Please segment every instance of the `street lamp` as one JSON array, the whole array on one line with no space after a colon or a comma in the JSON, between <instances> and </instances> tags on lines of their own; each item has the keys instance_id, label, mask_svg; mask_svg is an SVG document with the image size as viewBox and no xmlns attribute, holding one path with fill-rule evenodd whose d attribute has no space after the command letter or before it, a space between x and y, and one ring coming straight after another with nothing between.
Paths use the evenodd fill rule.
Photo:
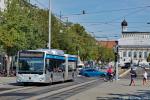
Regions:
<instances>
[{"instance_id":1,"label":"street lamp","mask_svg":"<svg viewBox=\"0 0 150 100\"><path fill-rule=\"evenodd\" d=\"M115 75L116 79L117 81L119 77L118 68L118 57L119 59L118 55L119 56L118 52L119 46L117 44L114 49L115 55L115 69L116 73L115 71L116 75L116 77Z\"/></svg>"},{"instance_id":2,"label":"street lamp","mask_svg":"<svg viewBox=\"0 0 150 100\"><path fill-rule=\"evenodd\" d=\"M51 0L49 0L49 38L48 42L49 40L48 47L50 50L51 48Z\"/></svg>"}]
</instances>

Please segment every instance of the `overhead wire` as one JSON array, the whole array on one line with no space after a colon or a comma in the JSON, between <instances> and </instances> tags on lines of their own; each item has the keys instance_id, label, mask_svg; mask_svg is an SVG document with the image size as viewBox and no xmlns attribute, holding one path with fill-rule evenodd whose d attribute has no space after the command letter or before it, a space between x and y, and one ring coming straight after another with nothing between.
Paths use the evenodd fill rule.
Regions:
<instances>
[{"instance_id":1,"label":"overhead wire","mask_svg":"<svg viewBox=\"0 0 150 100\"><path fill-rule=\"evenodd\" d=\"M150 8L150 5L145 6L135 7L121 9L108 10L104 10L93 12L88 12L84 11L84 14L82 13L73 13L75 14L62 15L63 16L69 16L82 15L97 14L105 13L114 12L126 11L138 9L146 8Z\"/></svg>"},{"instance_id":2,"label":"overhead wire","mask_svg":"<svg viewBox=\"0 0 150 100\"><path fill-rule=\"evenodd\" d=\"M132 14L138 13L142 11L144 11L142 10L147 8L142 8L142 9L131 12L128 13L124 15L120 18L120 17L107 22L101 23L98 25L104 25L102 24L106 25L110 25L109 24L114 22L118 20L122 20L121 19L126 17L129 16L134 15Z\"/></svg>"},{"instance_id":3,"label":"overhead wire","mask_svg":"<svg viewBox=\"0 0 150 100\"><path fill-rule=\"evenodd\" d=\"M84 12L84 15L81 11L81 13L72 14L68 15L60 15L63 17L68 16L66 17L73 16L85 15L96 14L106 13L113 12L111 13L116 12L127 11L131 10L129 11L133 10L135 10L126 14L121 17L114 19L110 21L104 22L77 22L80 23L86 23L87 24L88 23L92 25L92 26L96 25L100 25L104 24L108 25L112 23L121 23L116 21L123 19L121 18L125 18L132 15L136 13L138 13L142 11L144 11L144 9L150 8L150 6L148 5L145 6L135 7L120 9L108 10L104 10L93 12ZM38 4L45 8L48 8L46 6L37 0L35 0ZM143 22L129 22L132 23L145 23Z\"/></svg>"},{"instance_id":4,"label":"overhead wire","mask_svg":"<svg viewBox=\"0 0 150 100\"><path fill-rule=\"evenodd\" d=\"M131 13L133 14L134 13L142 10L146 8L150 8L150 5L146 5L147 6L131 7L131 8L124 8L124 9L114 9L114 10L102 10L103 11L91 12L91 13L87 13L84 11L84 14L81 13L78 13L78 14L71 14L71 15L84 15L84 14L94 14L94 13L107 13L107 12L118 12L118 11L126 11L126 10L140 9L140 10L136 10L136 11L131 12L127 14L122 17L126 17L131 15ZM113 22L113 23L120 23L120 22L114 22L114 20L108 22L96 22L97 23L101 25L101 24L108 24L108 23L112 23ZM42 7L47 8L45 5L37 0L35 0L38 4L41 5ZM95 22L79 22L79 23L94 23L96 25ZM64 15L61 15L61 16L64 16ZM118 20L118 19L115 19L115 20ZM139 23L138 21L137 23ZM141 8L143 8L141 9ZM58 15L57 15L58 16ZM66 16L66 15L65 16ZM67 16L68 17L68 16Z\"/></svg>"}]
</instances>

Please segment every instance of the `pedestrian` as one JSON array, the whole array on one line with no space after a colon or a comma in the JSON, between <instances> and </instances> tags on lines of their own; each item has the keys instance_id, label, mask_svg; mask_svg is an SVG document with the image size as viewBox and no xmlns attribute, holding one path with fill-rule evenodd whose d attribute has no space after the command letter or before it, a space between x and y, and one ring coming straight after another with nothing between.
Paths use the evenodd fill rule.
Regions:
<instances>
[{"instance_id":1,"label":"pedestrian","mask_svg":"<svg viewBox=\"0 0 150 100\"><path fill-rule=\"evenodd\" d=\"M143 85L148 84L147 81L147 74L148 76L146 69L144 69L143 78Z\"/></svg>"},{"instance_id":2,"label":"pedestrian","mask_svg":"<svg viewBox=\"0 0 150 100\"><path fill-rule=\"evenodd\" d=\"M134 85L135 87L135 79L137 76L137 75L135 71L135 69L134 71L132 67L130 72L131 80L129 86L130 86Z\"/></svg>"}]
</instances>

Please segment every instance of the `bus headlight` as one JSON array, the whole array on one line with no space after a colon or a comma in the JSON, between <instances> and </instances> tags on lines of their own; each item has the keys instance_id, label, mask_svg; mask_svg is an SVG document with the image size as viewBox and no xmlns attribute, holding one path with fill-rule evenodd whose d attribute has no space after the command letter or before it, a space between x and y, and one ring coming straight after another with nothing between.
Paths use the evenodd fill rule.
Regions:
<instances>
[{"instance_id":1,"label":"bus headlight","mask_svg":"<svg viewBox=\"0 0 150 100\"><path fill-rule=\"evenodd\" d=\"M17 77L17 82L21 82L21 77Z\"/></svg>"},{"instance_id":2,"label":"bus headlight","mask_svg":"<svg viewBox=\"0 0 150 100\"><path fill-rule=\"evenodd\" d=\"M44 81L44 80L43 76L41 79L40 77L40 81Z\"/></svg>"},{"instance_id":3,"label":"bus headlight","mask_svg":"<svg viewBox=\"0 0 150 100\"><path fill-rule=\"evenodd\" d=\"M44 76L40 76L39 79L40 81L44 81L45 77L44 79Z\"/></svg>"}]
</instances>

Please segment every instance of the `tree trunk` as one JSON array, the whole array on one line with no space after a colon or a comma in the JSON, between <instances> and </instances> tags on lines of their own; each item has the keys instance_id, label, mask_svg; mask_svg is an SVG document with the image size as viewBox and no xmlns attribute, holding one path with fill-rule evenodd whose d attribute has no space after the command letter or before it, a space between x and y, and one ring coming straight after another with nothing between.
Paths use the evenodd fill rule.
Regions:
<instances>
[{"instance_id":1,"label":"tree trunk","mask_svg":"<svg viewBox=\"0 0 150 100\"><path fill-rule=\"evenodd\" d=\"M6 60L7 72L7 76L11 75L10 74L10 69L12 60L12 56L10 56L6 55Z\"/></svg>"}]
</instances>

